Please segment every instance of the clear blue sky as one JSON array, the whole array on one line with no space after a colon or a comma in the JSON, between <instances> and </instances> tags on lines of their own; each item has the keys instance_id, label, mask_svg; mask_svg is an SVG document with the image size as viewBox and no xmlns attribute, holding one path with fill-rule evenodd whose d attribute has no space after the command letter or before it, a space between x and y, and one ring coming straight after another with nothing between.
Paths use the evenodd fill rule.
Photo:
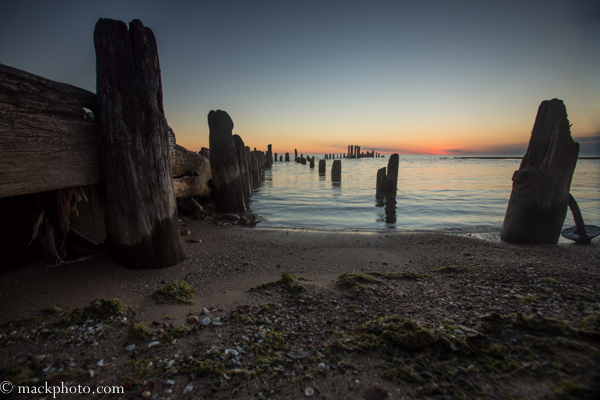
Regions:
<instances>
[{"instance_id":1,"label":"clear blue sky","mask_svg":"<svg viewBox=\"0 0 600 400\"><path fill-rule=\"evenodd\" d=\"M0 15L0 63L95 92L94 26L99 18L112 18L128 22L138 18L156 35L162 71L165 113L179 143L193 151L208 145L207 113L212 109L225 109L234 120L235 130L250 146L265 150L270 142L274 152L345 153L348 144L359 144L363 150L408 153L482 154L524 154L540 101L560 97L566 104L574 138L582 144L582 156L600 152L600 1L527 0L515 1L209 1L27 1L3 0Z\"/></svg>"}]
</instances>

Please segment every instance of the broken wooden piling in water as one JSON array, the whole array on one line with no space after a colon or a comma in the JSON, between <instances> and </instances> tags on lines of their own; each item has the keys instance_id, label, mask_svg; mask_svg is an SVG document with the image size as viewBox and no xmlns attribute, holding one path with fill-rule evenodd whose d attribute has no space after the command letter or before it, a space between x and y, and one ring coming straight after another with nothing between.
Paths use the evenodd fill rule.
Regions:
<instances>
[{"instance_id":1,"label":"broken wooden piling in water","mask_svg":"<svg viewBox=\"0 0 600 400\"><path fill-rule=\"evenodd\" d=\"M376 194L395 193L397 189L399 158L398 154L394 153L396 154L391 155L389 160L387 170L385 166L377 171L376 184Z\"/></svg>"},{"instance_id":2,"label":"broken wooden piling in water","mask_svg":"<svg viewBox=\"0 0 600 400\"><path fill-rule=\"evenodd\" d=\"M579 144L572 140L565 104L560 100L553 99L542 102L538 109L528 148L519 168L512 176L513 186L501 232L501 239L508 242L521 243L538 243L557 244L562 226L565 220L568 206L570 186L579 151Z\"/></svg>"},{"instance_id":3,"label":"broken wooden piling in water","mask_svg":"<svg viewBox=\"0 0 600 400\"><path fill-rule=\"evenodd\" d=\"M332 165L331 176L332 182L341 182L341 173L342 169L341 160L334 160Z\"/></svg>"}]
</instances>

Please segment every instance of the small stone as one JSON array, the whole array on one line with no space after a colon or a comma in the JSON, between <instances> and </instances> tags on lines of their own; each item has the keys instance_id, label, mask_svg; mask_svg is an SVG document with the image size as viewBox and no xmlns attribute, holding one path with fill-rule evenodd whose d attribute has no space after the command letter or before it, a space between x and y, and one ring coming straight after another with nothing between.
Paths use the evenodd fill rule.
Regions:
<instances>
[{"instance_id":1,"label":"small stone","mask_svg":"<svg viewBox=\"0 0 600 400\"><path fill-rule=\"evenodd\" d=\"M95 373L94 370L89 370L88 372L88 376L91 378L93 378Z\"/></svg>"},{"instance_id":2,"label":"small stone","mask_svg":"<svg viewBox=\"0 0 600 400\"><path fill-rule=\"evenodd\" d=\"M180 235L185 236L192 234L190 233L192 232L188 229L184 228L180 228Z\"/></svg>"},{"instance_id":3,"label":"small stone","mask_svg":"<svg viewBox=\"0 0 600 400\"><path fill-rule=\"evenodd\" d=\"M183 393L184 394L186 394L193 391L194 387L194 386L190 384L191 385L188 385L184 388Z\"/></svg>"},{"instance_id":4,"label":"small stone","mask_svg":"<svg viewBox=\"0 0 600 400\"><path fill-rule=\"evenodd\" d=\"M324 363L319 363L318 366L318 368L325 369L327 368L326 364Z\"/></svg>"},{"instance_id":5,"label":"small stone","mask_svg":"<svg viewBox=\"0 0 600 400\"><path fill-rule=\"evenodd\" d=\"M126 352L127 351L133 351L136 347L136 345L134 344L132 344L125 347Z\"/></svg>"},{"instance_id":6,"label":"small stone","mask_svg":"<svg viewBox=\"0 0 600 400\"><path fill-rule=\"evenodd\" d=\"M187 323L191 325L199 325L200 323L200 319L196 316L189 316L187 319Z\"/></svg>"},{"instance_id":7,"label":"small stone","mask_svg":"<svg viewBox=\"0 0 600 400\"><path fill-rule=\"evenodd\" d=\"M41 361L45 359L46 355L39 355L35 357L34 360L37 361Z\"/></svg>"},{"instance_id":8,"label":"small stone","mask_svg":"<svg viewBox=\"0 0 600 400\"><path fill-rule=\"evenodd\" d=\"M202 240L196 239L188 239L187 242L190 243L202 243Z\"/></svg>"},{"instance_id":9,"label":"small stone","mask_svg":"<svg viewBox=\"0 0 600 400\"><path fill-rule=\"evenodd\" d=\"M308 387L304 390L305 396L309 397L313 395L314 394L314 390L312 388Z\"/></svg>"},{"instance_id":10,"label":"small stone","mask_svg":"<svg viewBox=\"0 0 600 400\"><path fill-rule=\"evenodd\" d=\"M225 351L225 355L231 354L232 355L235 357L238 357L239 355L238 351L233 349L226 349Z\"/></svg>"},{"instance_id":11,"label":"small stone","mask_svg":"<svg viewBox=\"0 0 600 400\"><path fill-rule=\"evenodd\" d=\"M168 386L173 386L175 385L175 381L170 379L168 379L163 383Z\"/></svg>"},{"instance_id":12,"label":"small stone","mask_svg":"<svg viewBox=\"0 0 600 400\"><path fill-rule=\"evenodd\" d=\"M148 344L148 348L152 347L161 343L158 341L154 341Z\"/></svg>"},{"instance_id":13,"label":"small stone","mask_svg":"<svg viewBox=\"0 0 600 400\"><path fill-rule=\"evenodd\" d=\"M175 361L173 360L169 360L166 365L167 370L168 369L172 367Z\"/></svg>"},{"instance_id":14,"label":"small stone","mask_svg":"<svg viewBox=\"0 0 600 400\"><path fill-rule=\"evenodd\" d=\"M238 221L240 218L241 217L236 214L231 213L227 214L222 215L222 218L225 219L232 221Z\"/></svg>"},{"instance_id":15,"label":"small stone","mask_svg":"<svg viewBox=\"0 0 600 400\"><path fill-rule=\"evenodd\" d=\"M206 317L202 320L202 324L204 325L208 325L212 322L211 321L210 317Z\"/></svg>"},{"instance_id":16,"label":"small stone","mask_svg":"<svg viewBox=\"0 0 600 400\"><path fill-rule=\"evenodd\" d=\"M103 366L104 364L104 359L101 359L101 360L97 362L97 366Z\"/></svg>"},{"instance_id":17,"label":"small stone","mask_svg":"<svg viewBox=\"0 0 600 400\"><path fill-rule=\"evenodd\" d=\"M203 307L202 313L206 315L210 313L208 312L210 312L207 308Z\"/></svg>"}]
</instances>

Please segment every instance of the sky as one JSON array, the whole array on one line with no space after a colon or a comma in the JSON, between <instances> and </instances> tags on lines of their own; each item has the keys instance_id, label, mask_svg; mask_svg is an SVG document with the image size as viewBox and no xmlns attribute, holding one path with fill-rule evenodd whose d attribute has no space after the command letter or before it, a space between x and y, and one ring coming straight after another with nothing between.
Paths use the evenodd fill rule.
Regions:
<instances>
[{"instance_id":1,"label":"sky","mask_svg":"<svg viewBox=\"0 0 600 400\"><path fill-rule=\"evenodd\" d=\"M346 153L349 144L387 154L524 155L540 102L557 97L566 103L573 138L581 144L580 155L600 155L600 2L592 0L414 1L330 1L326 0L164 1L32 1L2 0L0 19L0 63L95 92L96 83L93 32L99 17L125 21L140 19L156 36L162 73L165 114L179 144L195 152L208 145L208 112L219 109L227 111L235 123L234 131L252 148L266 150L269 143L278 154L297 151L304 154Z\"/></svg>"}]
</instances>

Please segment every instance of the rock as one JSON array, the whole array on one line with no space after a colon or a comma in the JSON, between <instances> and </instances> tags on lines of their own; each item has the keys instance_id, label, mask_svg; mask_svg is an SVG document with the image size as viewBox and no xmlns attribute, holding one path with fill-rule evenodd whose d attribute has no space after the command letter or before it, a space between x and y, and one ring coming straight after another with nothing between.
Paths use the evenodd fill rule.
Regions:
<instances>
[{"instance_id":1,"label":"rock","mask_svg":"<svg viewBox=\"0 0 600 400\"><path fill-rule=\"evenodd\" d=\"M170 379L168 379L163 383L168 386L173 386L175 385L175 381Z\"/></svg>"},{"instance_id":2,"label":"rock","mask_svg":"<svg viewBox=\"0 0 600 400\"><path fill-rule=\"evenodd\" d=\"M222 218L225 219L232 221L238 221L240 218L240 216L236 214L230 213L222 215Z\"/></svg>"},{"instance_id":3,"label":"rock","mask_svg":"<svg viewBox=\"0 0 600 400\"><path fill-rule=\"evenodd\" d=\"M196 316L191 316L187 318L187 323L191 325L199 325L200 323L200 319Z\"/></svg>"},{"instance_id":4,"label":"rock","mask_svg":"<svg viewBox=\"0 0 600 400\"><path fill-rule=\"evenodd\" d=\"M133 351L136 347L136 345L134 344L132 344L125 347L126 352L127 351Z\"/></svg>"},{"instance_id":5,"label":"rock","mask_svg":"<svg viewBox=\"0 0 600 400\"><path fill-rule=\"evenodd\" d=\"M202 240L196 239L188 239L187 242L190 243L202 243Z\"/></svg>"},{"instance_id":6,"label":"rock","mask_svg":"<svg viewBox=\"0 0 600 400\"><path fill-rule=\"evenodd\" d=\"M233 357L237 357L239 356L239 352L237 350L231 349L226 349L225 351L225 355L231 354Z\"/></svg>"},{"instance_id":7,"label":"rock","mask_svg":"<svg viewBox=\"0 0 600 400\"><path fill-rule=\"evenodd\" d=\"M152 347L161 343L158 341L154 341L148 344L148 348Z\"/></svg>"},{"instance_id":8,"label":"rock","mask_svg":"<svg viewBox=\"0 0 600 400\"><path fill-rule=\"evenodd\" d=\"M203 306L202 312L203 314L208 315L210 311L206 308L204 307Z\"/></svg>"},{"instance_id":9,"label":"rock","mask_svg":"<svg viewBox=\"0 0 600 400\"><path fill-rule=\"evenodd\" d=\"M191 234L191 231L188 229L184 228L180 228L180 233L182 236L186 236Z\"/></svg>"},{"instance_id":10,"label":"rock","mask_svg":"<svg viewBox=\"0 0 600 400\"><path fill-rule=\"evenodd\" d=\"M204 325L208 325L212 322L211 321L210 317L206 317L202 320L202 324Z\"/></svg>"},{"instance_id":11,"label":"rock","mask_svg":"<svg viewBox=\"0 0 600 400\"><path fill-rule=\"evenodd\" d=\"M240 225L256 225L257 223L257 215L255 214L245 214L240 217L238 223Z\"/></svg>"},{"instance_id":12,"label":"rock","mask_svg":"<svg viewBox=\"0 0 600 400\"><path fill-rule=\"evenodd\" d=\"M193 391L194 387L194 386L190 384L186 386L183 391L183 394L186 394Z\"/></svg>"},{"instance_id":13,"label":"rock","mask_svg":"<svg viewBox=\"0 0 600 400\"><path fill-rule=\"evenodd\" d=\"M314 394L314 390L312 388L308 387L304 390L305 396L309 397L313 395Z\"/></svg>"}]
</instances>

